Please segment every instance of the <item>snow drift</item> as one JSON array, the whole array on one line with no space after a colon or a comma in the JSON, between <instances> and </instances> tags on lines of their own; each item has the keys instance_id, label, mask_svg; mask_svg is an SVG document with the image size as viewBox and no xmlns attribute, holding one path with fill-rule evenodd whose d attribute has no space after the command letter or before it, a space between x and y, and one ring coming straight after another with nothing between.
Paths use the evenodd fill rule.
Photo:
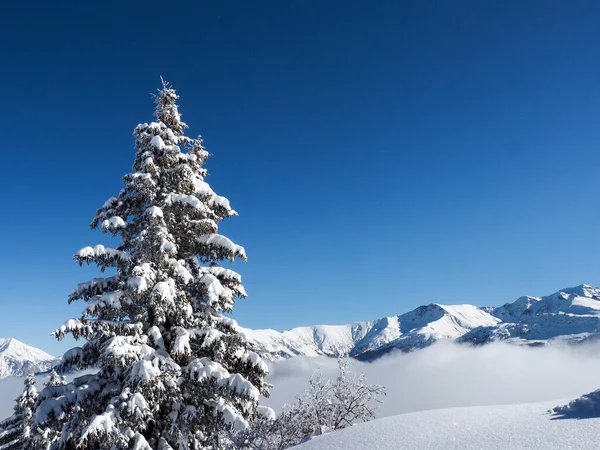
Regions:
<instances>
[{"instance_id":1,"label":"snow drift","mask_svg":"<svg viewBox=\"0 0 600 450\"><path fill-rule=\"evenodd\" d=\"M597 375L600 371L600 344L591 344L587 346L553 346L538 348L515 346L500 342L478 347L460 345L450 342L440 342L420 351L408 353L394 352L372 362L354 362L353 372L365 372L368 382L385 386L387 395L377 412L377 417L382 417L423 410L454 407L538 402L564 398L573 399L600 387ZM337 376L337 360L327 357L297 357L291 359L274 361L269 364L271 373L268 381L273 384L270 398L263 403L279 411L285 403L293 403L297 393L302 393L308 384L308 379L315 370L320 369L325 378Z\"/></svg>"}]
</instances>

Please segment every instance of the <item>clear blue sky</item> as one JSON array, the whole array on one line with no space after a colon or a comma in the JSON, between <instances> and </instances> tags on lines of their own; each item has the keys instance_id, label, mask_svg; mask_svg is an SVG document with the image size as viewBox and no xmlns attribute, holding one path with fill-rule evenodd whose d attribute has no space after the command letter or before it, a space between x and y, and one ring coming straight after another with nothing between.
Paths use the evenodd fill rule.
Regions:
<instances>
[{"instance_id":1,"label":"clear blue sky","mask_svg":"<svg viewBox=\"0 0 600 450\"><path fill-rule=\"evenodd\" d=\"M81 311L82 304L67 306L66 299L74 285L99 274L91 268L79 269L70 256L82 246L109 241L87 227L96 209L121 187L120 177L130 169L134 156L132 130L137 123L152 120L151 94L158 87L160 74L173 83L181 95L181 109L193 135L200 132L214 157L209 160L210 183L217 192L228 197L241 216L222 225L221 231L247 248L249 264L236 266L251 296L238 304L234 317L244 326L282 329L318 323L342 323L399 314L425 302L501 304L524 294L541 295L584 282L600 285L600 122L600 4L595 1L371 1L261 0L254 2L117 2L23 2L3 5L0 17L2 163L0 167L2 255L0 259L0 336L12 336L55 353L67 348L48 337L50 331Z\"/></svg>"}]
</instances>

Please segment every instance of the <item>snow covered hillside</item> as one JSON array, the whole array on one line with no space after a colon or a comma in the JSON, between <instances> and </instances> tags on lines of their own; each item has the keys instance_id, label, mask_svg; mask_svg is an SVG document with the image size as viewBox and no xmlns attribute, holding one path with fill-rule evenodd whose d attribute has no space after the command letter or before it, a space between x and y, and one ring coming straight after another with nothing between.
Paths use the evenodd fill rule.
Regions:
<instances>
[{"instance_id":1,"label":"snow covered hillside","mask_svg":"<svg viewBox=\"0 0 600 450\"><path fill-rule=\"evenodd\" d=\"M300 327L286 331L241 329L243 333L264 358L276 359L299 355L351 356L365 360L371 360L394 349L405 351L423 348L441 340L451 340L478 345L500 340L522 345L544 345L556 341L574 343L587 341L600 336L600 289L585 284L576 287L563 289L546 297L523 297L499 307L479 307L467 304L448 306L437 304L424 305L402 315L338 326L318 326Z\"/></svg>"},{"instance_id":2,"label":"snow covered hillside","mask_svg":"<svg viewBox=\"0 0 600 450\"><path fill-rule=\"evenodd\" d=\"M530 404L453 408L417 412L388 417L356 425L346 429L315 437L310 441L293 448L300 450L323 450L384 449L397 450L408 449L412 450L491 449L574 449L585 450L598 448L600 439L600 417L582 419L576 415L566 417L552 414L547 411L564 401Z\"/></svg>"},{"instance_id":3,"label":"snow covered hillside","mask_svg":"<svg viewBox=\"0 0 600 450\"><path fill-rule=\"evenodd\" d=\"M6 378L12 376L24 376L30 373L45 371L49 369L58 362L57 358L38 349L27 345L15 339L10 338L6 339L0 339L0 379Z\"/></svg>"}]
</instances>

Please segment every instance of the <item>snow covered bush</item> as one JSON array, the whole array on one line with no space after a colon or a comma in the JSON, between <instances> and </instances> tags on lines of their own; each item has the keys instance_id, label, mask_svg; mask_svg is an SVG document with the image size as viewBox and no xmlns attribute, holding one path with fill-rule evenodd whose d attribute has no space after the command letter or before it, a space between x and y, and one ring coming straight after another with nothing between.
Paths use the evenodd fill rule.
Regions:
<instances>
[{"instance_id":1,"label":"snow covered bush","mask_svg":"<svg viewBox=\"0 0 600 450\"><path fill-rule=\"evenodd\" d=\"M38 396L37 390L35 387L35 375L30 375L24 380L25 387L23 393L16 399L16 403L14 407L14 414L0 423L0 449L5 450L13 450L22 449L30 437L33 412Z\"/></svg>"},{"instance_id":2,"label":"snow covered bush","mask_svg":"<svg viewBox=\"0 0 600 450\"><path fill-rule=\"evenodd\" d=\"M320 372L315 372L309 381L309 387L303 395L299 395L294 405L284 407L279 417L272 419L266 414L254 416L249 428L237 442L237 448L241 449L282 450L297 445L313 436L348 427L357 422L364 422L374 419L377 404L386 393L381 385L368 385L364 374L357 375L350 370L351 364L350 359L338 359L339 375L335 380L324 380Z\"/></svg>"},{"instance_id":3,"label":"snow covered bush","mask_svg":"<svg viewBox=\"0 0 600 450\"><path fill-rule=\"evenodd\" d=\"M268 395L267 366L256 353L252 352L239 332L236 322L222 314L232 311L236 298L246 296L239 273L219 266L220 261L246 260L245 249L218 233L219 222L236 214L227 199L216 194L205 181L206 171L204 164L209 155L198 138L185 137L186 124L180 120L176 91L165 82L155 98L155 122L139 124L134 130L136 153L132 172L124 176L124 188L97 211L91 226L120 239L114 249L100 245L82 248L73 257L80 264L93 263L109 275L77 285L68 301L84 301L82 317L69 320L54 333L59 340L68 334L85 341L84 345L67 352L63 358L63 369L97 367L98 373L78 378L68 385L48 386L41 392L35 419L38 429L50 428L48 436L54 436L51 423L64 420L52 448L121 449L215 449L227 447L231 430L244 430L257 409L260 395Z\"/></svg>"},{"instance_id":4,"label":"snow covered bush","mask_svg":"<svg viewBox=\"0 0 600 450\"><path fill-rule=\"evenodd\" d=\"M366 377L364 373L356 374L351 371L351 360L347 359L338 359L340 373L335 382L330 383L331 387L328 393L329 399L329 410L332 415L324 420L330 422L326 425L331 429L335 430L344 428L358 422L365 422L374 419L377 403L381 403L381 397L385 395L385 390L383 386L366 384Z\"/></svg>"}]
</instances>

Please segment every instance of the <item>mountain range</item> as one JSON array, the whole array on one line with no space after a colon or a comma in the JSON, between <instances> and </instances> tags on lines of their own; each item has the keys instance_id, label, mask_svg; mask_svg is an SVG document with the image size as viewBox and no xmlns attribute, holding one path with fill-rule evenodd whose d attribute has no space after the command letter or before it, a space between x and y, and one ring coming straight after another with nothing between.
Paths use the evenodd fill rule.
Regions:
<instances>
[{"instance_id":1,"label":"mountain range","mask_svg":"<svg viewBox=\"0 0 600 450\"><path fill-rule=\"evenodd\" d=\"M322 325L299 327L281 332L269 329L255 330L240 327L240 331L263 358L273 360L301 355L312 356L349 356L363 360L372 360L392 351L411 351L423 348L442 340L474 345L481 345L497 341L502 341L517 345L542 346L560 342L572 344L591 341L600 337L600 289L585 284L575 287L563 289L553 294L542 297L525 296L499 307L480 307L467 304L450 306L433 303L421 306L401 315L343 325ZM10 376L23 376L29 373L47 371L58 362L57 358L40 350L13 339L0 339L0 379Z\"/></svg>"},{"instance_id":2,"label":"mountain range","mask_svg":"<svg viewBox=\"0 0 600 450\"><path fill-rule=\"evenodd\" d=\"M48 354L43 351L25 344L12 338L0 339L0 379L12 376L24 376L33 373L47 371L59 361L56 357Z\"/></svg>"},{"instance_id":3,"label":"mountain range","mask_svg":"<svg viewBox=\"0 0 600 450\"><path fill-rule=\"evenodd\" d=\"M448 340L466 344L481 345L496 341L504 341L513 344L535 346L548 345L556 342L575 343L590 341L600 336L600 289L584 284L579 286L563 289L549 296L539 297L525 296L499 307L479 307L467 304L450 306L433 303L421 306L405 314L352 324L331 326L324 325L300 327L285 331L241 329L243 334L263 357L270 360L300 355L350 356L363 360L372 360L393 350L408 351L423 348L441 340Z\"/></svg>"}]
</instances>

